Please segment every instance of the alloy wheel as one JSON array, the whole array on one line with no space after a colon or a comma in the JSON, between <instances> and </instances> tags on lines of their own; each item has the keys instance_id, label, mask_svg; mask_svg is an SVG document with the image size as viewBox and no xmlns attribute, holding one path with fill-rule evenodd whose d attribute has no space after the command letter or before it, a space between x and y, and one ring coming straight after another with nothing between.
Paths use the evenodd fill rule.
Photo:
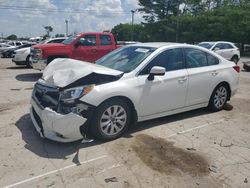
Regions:
<instances>
[{"instance_id":1,"label":"alloy wheel","mask_svg":"<svg viewBox=\"0 0 250 188\"><path fill-rule=\"evenodd\" d=\"M109 107L102 113L100 120L100 128L103 133L104 134L110 136L116 135L117 134L121 132L125 126L127 121L127 114L125 109L120 105L114 105Z\"/></svg>"},{"instance_id":2,"label":"alloy wheel","mask_svg":"<svg viewBox=\"0 0 250 188\"><path fill-rule=\"evenodd\" d=\"M218 88L215 93L214 98L214 104L217 109L219 109L223 107L227 100L227 89L224 87L222 86Z\"/></svg>"}]
</instances>

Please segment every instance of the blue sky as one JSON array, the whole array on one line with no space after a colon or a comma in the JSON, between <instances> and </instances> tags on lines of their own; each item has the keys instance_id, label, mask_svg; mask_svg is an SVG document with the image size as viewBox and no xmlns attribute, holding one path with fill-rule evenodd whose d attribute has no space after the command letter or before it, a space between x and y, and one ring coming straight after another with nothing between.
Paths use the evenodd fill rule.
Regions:
<instances>
[{"instance_id":1,"label":"blue sky","mask_svg":"<svg viewBox=\"0 0 250 188\"><path fill-rule=\"evenodd\" d=\"M138 0L0 0L0 36L2 32L6 36L11 34L15 34L19 37L32 37L44 35L46 33L42 26L51 25L54 29L52 35L59 33L65 34L65 19L69 20L69 33L78 32L111 30L116 25L120 23L131 23L131 10L138 8ZM142 15L137 12L135 15L135 23L140 23L142 20Z\"/></svg>"}]
</instances>

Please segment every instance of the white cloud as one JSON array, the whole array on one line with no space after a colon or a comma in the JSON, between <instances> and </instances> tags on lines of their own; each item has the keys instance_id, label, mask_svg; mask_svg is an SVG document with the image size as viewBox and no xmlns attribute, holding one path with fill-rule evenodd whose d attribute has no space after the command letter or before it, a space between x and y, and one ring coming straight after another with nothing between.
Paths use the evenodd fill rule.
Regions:
<instances>
[{"instance_id":1,"label":"white cloud","mask_svg":"<svg viewBox=\"0 0 250 188\"><path fill-rule=\"evenodd\" d=\"M138 0L97 0L93 1L89 0L76 0L72 1L64 0L14 0L8 1L4 0L0 0L0 8L4 5L6 7L13 7L10 9L0 9L0 19L1 28L0 32L4 32L5 36L13 33L19 36L37 36L45 34L43 27L45 25L51 25L54 29L53 34L60 33L65 33L65 20L69 19L69 32L71 33L75 32L111 30L116 24L122 23L131 22L131 10L138 8ZM142 20L138 11L135 15L135 24ZM26 8L19 8L24 7Z\"/></svg>"}]
</instances>

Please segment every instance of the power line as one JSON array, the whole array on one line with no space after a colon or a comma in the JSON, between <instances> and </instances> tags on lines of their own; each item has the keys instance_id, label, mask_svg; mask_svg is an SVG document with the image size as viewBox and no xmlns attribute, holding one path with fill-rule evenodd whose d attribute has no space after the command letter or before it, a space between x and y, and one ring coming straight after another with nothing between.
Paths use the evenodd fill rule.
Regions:
<instances>
[{"instance_id":1,"label":"power line","mask_svg":"<svg viewBox=\"0 0 250 188\"><path fill-rule=\"evenodd\" d=\"M37 8L25 6L0 6L0 9L6 10L10 10L27 11L33 11L48 12L52 12L56 13L60 12L71 13L75 13L94 12L92 13L98 12L96 13L100 12L100 10L90 9L70 9L66 10L51 8ZM123 13L126 14L130 14L130 11L114 11L110 10L106 12L117 14ZM101 13L102 15L103 13L103 9Z\"/></svg>"}]
</instances>

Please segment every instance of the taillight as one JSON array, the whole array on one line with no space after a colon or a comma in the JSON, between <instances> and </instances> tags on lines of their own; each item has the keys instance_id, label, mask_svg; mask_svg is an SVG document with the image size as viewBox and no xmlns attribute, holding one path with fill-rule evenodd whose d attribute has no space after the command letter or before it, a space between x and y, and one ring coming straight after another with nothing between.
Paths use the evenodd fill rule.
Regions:
<instances>
[{"instance_id":1,"label":"taillight","mask_svg":"<svg viewBox=\"0 0 250 188\"><path fill-rule=\"evenodd\" d=\"M238 72L239 74L240 70L240 66L233 66L234 70Z\"/></svg>"}]
</instances>

